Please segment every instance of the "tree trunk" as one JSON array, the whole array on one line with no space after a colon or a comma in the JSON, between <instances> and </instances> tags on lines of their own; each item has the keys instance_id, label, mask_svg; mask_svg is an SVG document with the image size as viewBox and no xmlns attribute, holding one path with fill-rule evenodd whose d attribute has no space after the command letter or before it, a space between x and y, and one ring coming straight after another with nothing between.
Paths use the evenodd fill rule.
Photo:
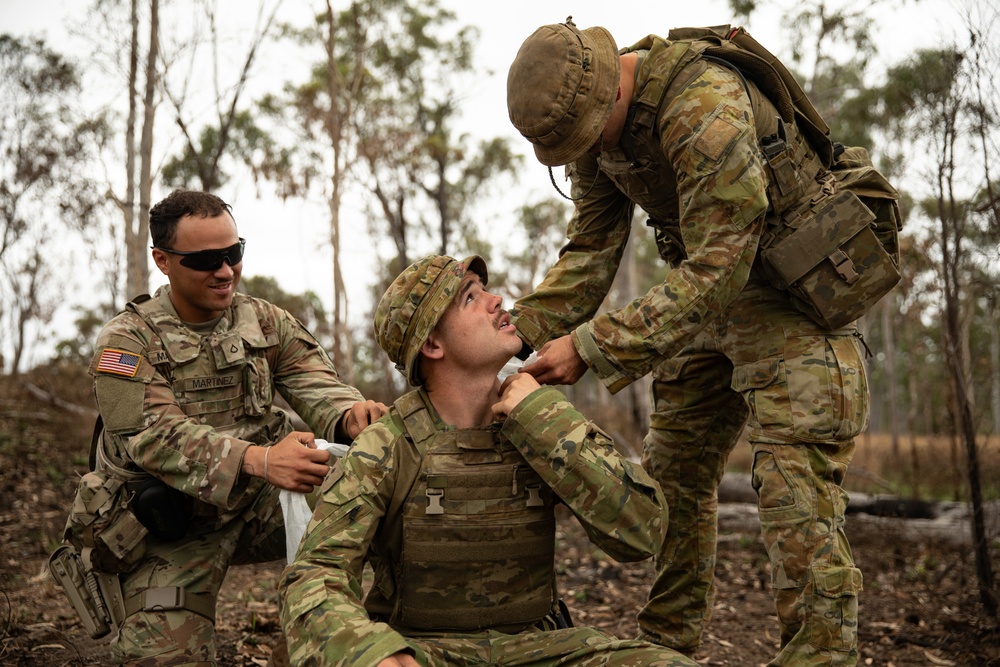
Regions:
<instances>
[{"instance_id":1,"label":"tree trunk","mask_svg":"<svg viewBox=\"0 0 1000 667\"><path fill-rule=\"evenodd\" d=\"M881 313L881 322L885 355L885 361L884 365L887 390L888 412L888 419L891 438L891 451L896 462L900 461L898 411L898 402L896 390L895 357L895 342L892 313L895 309L895 300L894 295L890 295L882 300Z\"/></svg>"},{"instance_id":2,"label":"tree trunk","mask_svg":"<svg viewBox=\"0 0 1000 667\"><path fill-rule=\"evenodd\" d=\"M158 16L159 0L150 0L150 31L145 74L144 114L140 148L139 215L137 233L137 246L141 246L142 252L137 256L138 270L136 277L135 290L131 296L148 292L148 253L145 247L149 234L149 214L151 198L153 129L155 113L155 92L157 81L156 63L158 54Z\"/></svg>"},{"instance_id":3,"label":"tree trunk","mask_svg":"<svg viewBox=\"0 0 1000 667\"><path fill-rule=\"evenodd\" d=\"M920 394L918 386L923 386L923 381L918 384L919 374L917 368L911 363L909 372L907 376L907 384L909 399L909 406L907 414L907 424L910 446L911 472L911 479L912 497L920 499L920 465L916 418L917 412L920 406Z\"/></svg>"},{"instance_id":4,"label":"tree trunk","mask_svg":"<svg viewBox=\"0 0 1000 667\"><path fill-rule=\"evenodd\" d=\"M129 299L143 292L141 277L140 258L145 256L146 250L135 228L135 207L136 203L135 192L135 164L136 160L135 139L135 130L137 113L138 41L138 0L131 0L131 42L130 46L128 87L129 109L125 139L126 163L126 192L122 210L124 219L126 254L126 287L125 298Z\"/></svg>"},{"instance_id":5,"label":"tree trunk","mask_svg":"<svg viewBox=\"0 0 1000 667\"><path fill-rule=\"evenodd\" d=\"M998 598L995 590L988 536L985 529L983 502L971 396L968 391L969 383L964 353L968 348L961 336L965 329L961 312L961 288L960 271L964 226L954 192L954 148L957 134L954 114L949 116L944 129L946 138L939 166L938 214L941 225L942 274L945 303L943 340L946 365L954 392L956 432L962 438L966 453L970 499L972 507L972 531L975 544L975 562L981 602L989 614L996 616L998 609Z\"/></svg>"},{"instance_id":6,"label":"tree trunk","mask_svg":"<svg viewBox=\"0 0 1000 667\"><path fill-rule=\"evenodd\" d=\"M990 355L991 359L990 368L992 398L991 402L993 427L992 431L994 435L1000 435L1000 316L1000 310L997 306L997 297L995 294L990 296L989 314L990 318Z\"/></svg>"},{"instance_id":7,"label":"tree trunk","mask_svg":"<svg viewBox=\"0 0 1000 667\"><path fill-rule=\"evenodd\" d=\"M331 196L329 200L330 222L330 241L332 249L333 307L331 315L332 319L333 352L334 362L343 380L349 384L354 384L353 350L347 324L348 300L343 278L341 251L341 187L344 177L344 119L350 115L341 115L338 108L342 96L343 88L336 55L336 17L329 0L326 3L327 30L325 47L326 51L326 81L329 103L325 127L333 156L333 163L330 175Z\"/></svg>"}]
</instances>

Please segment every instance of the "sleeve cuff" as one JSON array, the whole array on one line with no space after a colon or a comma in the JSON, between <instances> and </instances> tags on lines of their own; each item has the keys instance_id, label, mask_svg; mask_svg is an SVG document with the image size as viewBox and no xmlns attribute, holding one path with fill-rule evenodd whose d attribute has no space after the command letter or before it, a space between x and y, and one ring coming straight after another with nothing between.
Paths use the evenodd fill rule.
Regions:
<instances>
[{"instance_id":1,"label":"sleeve cuff","mask_svg":"<svg viewBox=\"0 0 1000 667\"><path fill-rule=\"evenodd\" d=\"M542 329L533 321L524 316L514 314L512 317L512 322L515 326L519 337L523 340L522 353L525 344L533 350L538 350L546 341ZM530 351L525 355L525 359L530 352Z\"/></svg>"},{"instance_id":2,"label":"sleeve cuff","mask_svg":"<svg viewBox=\"0 0 1000 667\"><path fill-rule=\"evenodd\" d=\"M599 347L592 331L592 323L587 323L574 330L571 335L575 347L578 353L584 361L595 373L613 395L630 384L633 380L613 364L603 353Z\"/></svg>"},{"instance_id":3,"label":"sleeve cuff","mask_svg":"<svg viewBox=\"0 0 1000 667\"><path fill-rule=\"evenodd\" d=\"M509 414L502 430L507 431L510 437L515 432L526 433L526 428L530 427L541 411L549 407L554 403L566 400L562 392L552 387L543 386L533 392L518 404Z\"/></svg>"}]
</instances>

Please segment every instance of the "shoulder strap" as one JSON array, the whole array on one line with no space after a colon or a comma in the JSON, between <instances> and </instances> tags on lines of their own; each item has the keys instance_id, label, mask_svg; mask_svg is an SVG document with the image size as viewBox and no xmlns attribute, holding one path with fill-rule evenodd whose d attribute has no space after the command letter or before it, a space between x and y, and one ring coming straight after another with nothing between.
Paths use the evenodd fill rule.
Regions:
<instances>
[{"instance_id":1,"label":"shoulder strap","mask_svg":"<svg viewBox=\"0 0 1000 667\"><path fill-rule=\"evenodd\" d=\"M147 294L143 294L133 299L126 304L126 309L136 314L146 325L150 332L150 338L147 342L147 349L146 353L150 363L157 365L170 360L162 340L156 314L163 312L157 301Z\"/></svg>"},{"instance_id":2,"label":"shoulder strap","mask_svg":"<svg viewBox=\"0 0 1000 667\"><path fill-rule=\"evenodd\" d=\"M433 437L437 430L426 406L418 391L411 391L399 397L393 404L403 422L404 427L409 438L415 445L419 445Z\"/></svg>"},{"instance_id":3,"label":"shoulder strap","mask_svg":"<svg viewBox=\"0 0 1000 667\"><path fill-rule=\"evenodd\" d=\"M634 137L639 137L649 130L656 134L656 119L661 105L679 72L699 57L700 53L688 42L669 43L658 37L651 36L628 48L625 52L648 51L647 55L640 60L639 71L643 66L649 70L643 77L643 86L635 103L630 107L622 139L626 146L626 154L634 153ZM674 52L668 58L672 61L669 72L652 71L653 68L662 62L661 54L668 49Z\"/></svg>"}]
</instances>

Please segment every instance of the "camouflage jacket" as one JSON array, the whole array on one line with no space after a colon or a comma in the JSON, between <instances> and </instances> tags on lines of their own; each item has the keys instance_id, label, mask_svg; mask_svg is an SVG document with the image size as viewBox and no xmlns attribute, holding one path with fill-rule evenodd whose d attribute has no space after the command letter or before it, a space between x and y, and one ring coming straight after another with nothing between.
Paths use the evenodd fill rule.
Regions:
<instances>
[{"instance_id":1,"label":"camouflage jacket","mask_svg":"<svg viewBox=\"0 0 1000 667\"><path fill-rule=\"evenodd\" d=\"M89 370L95 381L95 391L105 430L102 449L115 465L143 469L197 500L196 514L239 512L265 485L262 479L241 474L242 459L248 446L273 444L293 430L289 416L273 405L276 389L318 436L332 440L342 412L363 398L354 388L341 383L331 360L315 339L291 314L265 301L239 294L211 331L198 333L181 322L170 304L168 285L146 300L136 300L104 327L97 339L95 356Z\"/></svg>"},{"instance_id":2,"label":"camouflage jacket","mask_svg":"<svg viewBox=\"0 0 1000 667\"><path fill-rule=\"evenodd\" d=\"M632 136L633 127L626 127L620 146L595 156L589 154L567 167L574 197L578 197L560 257L534 292L517 301L512 310L520 334L535 349L553 338L572 332L576 349L612 392L616 392L680 350L712 317L724 312L749 279L768 207L767 176L761 159L749 91L759 97L751 83L746 89L734 71L705 60L691 60L685 45L650 36L625 52L640 49L643 56L637 69L633 109L653 85L666 92L644 136ZM657 232L657 245L670 266L662 283L622 308L593 317L610 288L628 240L635 205L647 212Z\"/></svg>"},{"instance_id":3,"label":"camouflage jacket","mask_svg":"<svg viewBox=\"0 0 1000 667\"><path fill-rule=\"evenodd\" d=\"M407 647L407 640L395 622L398 609L399 564L403 559L403 516L407 503L428 503L428 499L412 490L423 466L420 451L407 436L397 408L363 432L326 479L319 502L294 562L287 567L279 584L282 621L294 665L312 655L318 664L358 667L378 664L382 659ZM638 560L656 553L665 532L665 504L659 488L642 469L614 452L612 439L573 408L555 388L540 388L524 399L494 432L514 445L526 463L581 522L593 542L619 560ZM366 561L375 569L374 582L366 599L362 602L362 569ZM420 392L439 433L454 431L437 417L425 393Z\"/></svg>"}]
</instances>

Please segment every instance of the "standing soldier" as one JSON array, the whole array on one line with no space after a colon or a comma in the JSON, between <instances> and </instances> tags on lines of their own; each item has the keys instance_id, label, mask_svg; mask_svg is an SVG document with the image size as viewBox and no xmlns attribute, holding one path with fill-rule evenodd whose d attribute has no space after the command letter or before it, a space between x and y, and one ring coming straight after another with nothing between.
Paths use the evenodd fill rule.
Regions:
<instances>
[{"instance_id":1,"label":"standing soldier","mask_svg":"<svg viewBox=\"0 0 1000 667\"><path fill-rule=\"evenodd\" d=\"M781 113L755 83L721 61L701 56L704 43L651 36L619 53L611 34L599 26L580 31L570 22L540 27L523 43L508 73L509 117L545 166L566 165L575 211L568 225L568 242L536 291L517 301L511 311L520 336L540 357L523 370L545 384L573 384L590 368L613 393L652 371L653 415L644 446L643 465L661 485L671 512L667 537L656 559L657 577L639 617L640 637L694 655L713 605L717 522L717 490L727 458L748 420L762 533L771 564L781 648L771 665L854 665L857 658L857 597L863 583L843 530L847 495L840 485L869 415L867 382L853 315L834 328L818 324L787 291L771 285L761 253L779 221L808 214L811 205L837 190L829 169L832 154L813 148L791 115ZM609 289L625 248L635 205L649 214L660 254L670 268L662 282L621 309L594 316ZM719 31L714 45L740 32Z\"/></svg>"},{"instance_id":2,"label":"standing soldier","mask_svg":"<svg viewBox=\"0 0 1000 667\"><path fill-rule=\"evenodd\" d=\"M555 504L562 501L582 523L591 540L615 559L638 560L651 556L661 545L665 507L654 482L641 470L616 453L610 438L573 408L558 390L540 387L530 375L516 374L501 385L496 374L522 345L499 298L485 291L488 276L484 261L475 255L461 262L446 256L427 256L398 275L379 302L374 318L377 342L416 389L398 399L386 417L364 432L323 484L322 494L295 561L286 568L281 583L281 617L293 663L345 667L435 667L479 665L533 665L537 667L697 667L693 661L671 650L637 640L617 640L590 628L567 627L565 614L559 612L554 582ZM374 567L374 580L362 602L362 570L367 561Z\"/></svg>"},{"instance_id":3,"label":"standing soldier","mask_svg":"<svg viewBox=\"0 0 1000 667\"><path fill-rule=\"evenodd\" d=\"M96 444L96 467L81 482L66 532L80 556L67 559L67 546L55 553L53 571L65 574L79 561L86 576L99 583L103 599L84 601L82 616L95 637L107 632L108 619L117 631L111 645L115 664L215 666L214 626L217 595L230 565L285 557L283 520L278 501L279 489L308 492L327 475L329 453L316 449L314 435L331 440L352 438L387 410L341 382L330 358L297 319L277 306L236 292L241 274L244 245L227 204L213 194L178 189L150 210L153 260L170 283L152 295L135 299L101 330L91 368L103 430ZM314 432L294 432L289 415L274 405L277 390ZM75 605L87 592L66 589Z\"/></svg>"}]
</instances>

